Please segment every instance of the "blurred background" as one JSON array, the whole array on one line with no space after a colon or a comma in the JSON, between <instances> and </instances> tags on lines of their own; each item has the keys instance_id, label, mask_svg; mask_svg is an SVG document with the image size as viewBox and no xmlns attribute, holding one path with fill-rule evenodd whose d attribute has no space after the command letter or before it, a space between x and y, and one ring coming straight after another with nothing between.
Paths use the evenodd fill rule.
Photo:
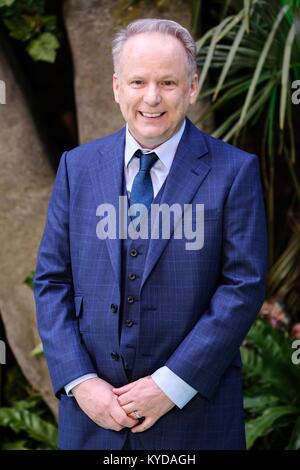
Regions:
<instances>
[{"instance_id":1,"label":"blurred background","mask_svg":"<svg viewBox=\"0 0 300 470\"><path fill-rule=\"evenodd\" d=\"M198 101L189 114L194 123L203 130L259 156L268 222L269 252L269 267L267 295L258 317L241 348L244 365L244 384L247 445L249 449L300 449L300 136L300 0L185 0L0 0L0 245L1 249L0 300L0 449L55 449L57 436L57 403L53 395L36 326L32 282L37 252L44 224L48 201L58 163L62 152L84 142L110 133L124 125L118 106L113 100L111 46L112 36L119 28L138 18L153 17L172 19L179 22L191 31L197 43L201 91Z\"/></svg>"}]
</instances>

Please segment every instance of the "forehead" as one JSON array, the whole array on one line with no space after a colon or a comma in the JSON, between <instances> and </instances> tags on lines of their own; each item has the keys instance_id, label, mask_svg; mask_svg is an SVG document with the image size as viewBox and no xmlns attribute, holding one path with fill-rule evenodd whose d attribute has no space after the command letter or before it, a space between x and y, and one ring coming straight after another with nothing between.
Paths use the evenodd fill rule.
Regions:
<instances>
[{"instance_id":1,"label":"forehead","mask_svg":"<svg viewBox=\"0 0 300 470\"><path fill-rule=\"evenodd\" d=\"M127 73L133 73L152 71L154 66L157 72L186 73L187 62L187 58L185 50L181 42L176 38L167 34L157 33L143 33L131 37L125 42L120 59L121 69Z\"/></svg>"}]
</instances>

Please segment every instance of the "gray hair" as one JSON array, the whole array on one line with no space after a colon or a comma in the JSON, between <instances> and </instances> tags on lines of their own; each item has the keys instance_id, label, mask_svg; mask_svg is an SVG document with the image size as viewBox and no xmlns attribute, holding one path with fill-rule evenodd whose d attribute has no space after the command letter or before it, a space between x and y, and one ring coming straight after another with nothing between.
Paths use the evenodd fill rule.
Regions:
<instances>
[{"instance_id":1,"label":"gray hair","mask_svg":"<svg viewBox=\"0 0 300 470\"><path fill-rule=\"evenodd\" d=\"M163 19L140 19L128 24L128 26L117 32L112 41L112 54L115 73L118 73L119 69L120 59L123 47L126 41L132 36L144 33L153 33L157 32L175 37L181 42L185 50L189 67L189 77L191 80L197 69L196 48L196 44L188 30L175 21Z\"/></svg>"}]
</instances>

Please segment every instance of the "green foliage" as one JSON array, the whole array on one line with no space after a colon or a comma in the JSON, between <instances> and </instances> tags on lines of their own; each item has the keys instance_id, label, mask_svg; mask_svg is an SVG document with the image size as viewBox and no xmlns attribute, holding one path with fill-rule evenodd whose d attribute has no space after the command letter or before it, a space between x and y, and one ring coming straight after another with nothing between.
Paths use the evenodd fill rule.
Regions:
<instances>
[{"instance_id":1,"label":"green foliage","mask_svg":"<svg viewBox=\"0 0 300 470\"><path fill-rule=\"evenodd\" d=\"M288 311L291 318L297 321L297 315L299 311L299 295L300 273L300 224L299 222L294 226L289 243L283 252L270 269L268 279L268 285L269 295L284 301L285 309Z\"/></svg>"},{"instance_id":2,"label":"green foliage","mask_svg":"<svg viewBox=\"0 0 300 470\"><path fill-rule=\"evenodd\" d=\"M222 19L219 24L208 31L197 41L198 59L201 70L200 79L201 97L210 97L212 104L206 113L199 117L199 122L218 110L225 118L214 132L215 136L239 145L244 145L245 136L252 135L261 145L262 166L268 212L269 232L269 256L271 265L280 251L275 249L274 221L275 217L275 184L276 158L283 156L291 180L285 183L293 188L290 211L295 214L300 208L300 180L297 172L296 145L295 141L296 129L296 119L291 98L291 83L300 77L300 4L289 2L283 6L277 1L249 0L236 2L242 7L237 11L230 10L230 14Z\"/></svg>"},{"instance_id":3,"label":"green foliage","mask_svg":"<svg viewBox=\"0 0 300 470\"><path fill-rule=\"evenodd\" d=\"M43 356L43 347L41 342L31 351L30 355L33 357L37 357L35 358Z\"/></svg>"},{"instance_id":4,"label":"green foliage","mask_svg":"<svg viewBox=\"0 0 300 470\"><path fill-rule=\"evenodd\" d=\"M57 39L53 34L49 33L42 33L38 38L31 41L28 46L27 49L28 52L35 61L40 60L52 63L54 63L56 56L56 52L59 47L59 43Z\"/></svg>"},{"instance_id":5,"label":"green foliage","mask_svg":"<svg viewBox=\"0 0 300 470\"><path fill-rule=\"evenodd\" d=\"M15 1L16 0L0 0L0 8L3 7L7 6L8 7L12 5Z\"/></svg>"},{"instance_id":6,"label":"green foliage","mask_svg":"<svg viewBox=\"0 0 300 470\"><path fill-rule=\"evenodd\" d=\"M39 417L38 414L32 412L25 408L23 401L22 406L18 406L17 402L14 407L4 407L0 408L0 427L9 427L16 433L23 431L29 436L36 441L43 444L43 448L53 449L57 449L57 428L52 424ZM20 441L18 443L20 446Z\"/></svg>"},{"instance_id":7,"label":"green foliage","mask_svg":"<svg viewBox=\"0 0 300 470\"><path fill-rule=\"evenodd\" d=\"M0 450L28 450L28 448L26 446L26 441L24 440L17 440L12 442L2 443L0 446Z\"/></svg>"},{"instance_id":8,"label":"green foliage","mask_svg":"<svg viewBox=\"0 0 300 470\"><path fill-rule=\"evenodd\" d=\"M1 391L3 396L3 400L6 406L11 406L14 402L21 401L28 397L28 391L27 387L28 387L26 380L20 369L17 365L10 364L8 370L5 375L5 381L2 385L3 389Z\"/></svg>"},{"instance_id":9,"label":"green foliage","mask_svg":"<svg viewBox=\"0 0 300 470\"><path fill-rule=\"evenodd\" d=\"M34 270L30 272L27 276L25 280L25 282L32 290L33 286L33 283L35 272Z\"/></svg>"},{"instance_id":10,"label":"green foliage","mask_svg":"<svg viewBox=\"0 0 300 470\"><path fill-rule=\"evenodd\" d=\"M37 344L37 345L30 353L31 356L36 358L44 356L43 355L43 347L41 342ZM25 280L25 282L32 290L33 288L33 283L35 272L33 269L28 275Z\"/></svg>"},{"instance_id":11,"label":"green foliage","mask_svg":"<svg viewBox=\"0 0 300 470\"><path fill-rule=\"evenodd\" d=\"M248 334L247 340L241 350L244 367L245 383L246 383L244 405L247 417L246 425L247 447L251 448L259 438L276 433L281 427L289 438L287 448L292 449L300 449L300 398L299 394L300 386L300 365L292 364L291 357L293 352L291 339L286 331L275 330L266 320L258 319Z\"/></svg>"},{"instance_id":12,"label":"green foliage","mask_svg":"<svg viewBox=\"0 0 300 470\"><path fill-rule=\"evenodd\" d=\"M45 0L0 0L0 19L8 30L10 36L17 40L25 43L28 54L36 61L43 61L53 63L55 60L59 46L57 26L57 22L56 17L45 14Z\"/></svg>"},{"instance_id":13,"label":"green foliage","mask_svg":"<svg viewBox=\"0 0 300 470\"><path fill-rule=\"evenodd\" d=\"M26 381L19 367L15 366L9 369L3 388L3 402L5 403L0 409L0 450L50 449L57 449L57 427L51 414L42 399L30 386Z\"/></svg>"}]
</instances>

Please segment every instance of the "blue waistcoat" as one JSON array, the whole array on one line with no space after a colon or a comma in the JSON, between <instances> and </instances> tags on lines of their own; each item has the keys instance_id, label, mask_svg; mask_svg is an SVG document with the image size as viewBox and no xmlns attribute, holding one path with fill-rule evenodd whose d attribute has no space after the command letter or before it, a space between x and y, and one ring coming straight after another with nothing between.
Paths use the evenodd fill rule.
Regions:
<instances>
[{"instance_id":1,"label":"blue waistcoat","mask_svg":"<svg viewBox=\"0 0 300 470\"><path fill-rule=\"evenodd\" d=\"M140 312L140 305L139 298L140 286L145 264L145 261L149 243L149 239L141 239L133 240L128 236L122 242L122 279L121 286L122 292L121 301L119 332L121 357L129 380L131 380L131 372L134 366L135 357L137 348L137 343L139 336ZM154 199L153 203L159 204L165 187L165 181ZM127 193L126 187L125 174L123 177L123 195L128 197ZM127 213L127 228L131 220L130 216ZM128 208L130 206L128 198Z\"/></svg>"}]
</instances>

